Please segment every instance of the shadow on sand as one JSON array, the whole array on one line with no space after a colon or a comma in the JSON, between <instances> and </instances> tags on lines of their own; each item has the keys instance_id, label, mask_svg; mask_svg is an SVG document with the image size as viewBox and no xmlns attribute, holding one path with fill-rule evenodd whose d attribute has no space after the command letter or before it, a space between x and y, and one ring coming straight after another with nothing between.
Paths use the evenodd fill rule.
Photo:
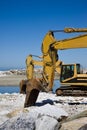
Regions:
<instances>
[{"instance_id":1,"label":"shadow on sand","mask_svg":"<svg viewBox=\"0 0 87 130\"><path fill-rule=\"evenodd\" d=\"M54 105L54 101L56 103L60 103L60 101L48 99L46 100L41 101L43 102L39 102L35 103L35 106L42 106L47 104ZM62 103L62 102L61 101L61 103Z\"/></svg>"}]
</instances>

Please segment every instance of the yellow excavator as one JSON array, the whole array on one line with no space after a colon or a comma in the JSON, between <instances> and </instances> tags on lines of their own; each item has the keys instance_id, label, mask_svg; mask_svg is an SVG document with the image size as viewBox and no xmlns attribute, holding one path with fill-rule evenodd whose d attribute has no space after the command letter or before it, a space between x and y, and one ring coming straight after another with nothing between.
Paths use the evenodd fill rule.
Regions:
<instances>
[{"instance_id":1,"label":"yellow excavator","mask_svg":"<svg viewBox=\"0 0 87 130\"><path fill-rule=\"evenodd\" d=\"M51 31L47 33L43 40L42 46L43 60L43 75L47 76L48 74L48 79L49 83L48 87L48 91L52 90L54 78L55 66L58 59L58 56L57 51L60 50L70 49L81 48L87 48L87 33L71 38L60 40L56 40L54 36L54 34L55 32L59 32L59 29L58 31L56 30L57 31ZM80 65L78 64L71 64L69 65L62 65L61 67L61 71L60 80L61 86L60 88L56 90L56 94L59 95L68 95L70 94L75 95L74 91L77 94L76 90L81 91L81 94L86 92L87 86L87 74L81 74L80 71ZM80 29L72 28L65 28L64 30L60 30L66 33L85 32L87 32L87 28ZM65 75L69 75L69 77L68 77ZM66 76L67 77L65 79L64 76ZM73 73L71 76L71 72ZM86 91L83 91L84 90Z\"/></svg>"},{"instance_id":2,"label":"yellow excavator","mask_svg":"<svg viewBox=\"0 0 87 130\"><path fill-rule=\"evenodd\" d=\"M39 58L42 58L41 61L36 61L32 59L32 55L29 55L26 60L26 62L27 70L26 68L27 79L29 79L33 78L34 66L35 65L40 65L43 67L42 80L43 78L46 84L42 86L44 87L45 85L46 91L51 91L53 87L54 78L55 74L55 71L57 68L60 74L60 79L61 87L56 90L56 94L59 95L87 95L87 74L83 74L80 70L80 64L62 64L62 63L58 58L58 50L72 49L79 48L87 48L87 28L64 28L66 29L62 30L49 31L45 36L42 43L42 57ZM76 36L72 38L69 38L60 40L56 40L54 36L54 33L58 32L62 32L61 31L65 33L85 33L83 34L78 35L80 36Z\"/></svg>"}]
</instances>

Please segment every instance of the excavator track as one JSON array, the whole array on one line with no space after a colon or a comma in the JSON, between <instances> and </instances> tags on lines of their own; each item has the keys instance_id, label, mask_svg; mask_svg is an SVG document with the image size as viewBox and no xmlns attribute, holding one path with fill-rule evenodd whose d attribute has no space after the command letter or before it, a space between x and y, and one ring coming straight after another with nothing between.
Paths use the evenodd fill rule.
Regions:
<instances>
[{"instance_id":1,"label":"excavator track","mask_svg":"<svg viewBox=\"0 0 87 130\"><path fill-rule=\"evenodd\" d=\"M87 96L87 86L61 86L60 88L56 89L56 95L59 96Z\"/></svg>"}]
</instances>

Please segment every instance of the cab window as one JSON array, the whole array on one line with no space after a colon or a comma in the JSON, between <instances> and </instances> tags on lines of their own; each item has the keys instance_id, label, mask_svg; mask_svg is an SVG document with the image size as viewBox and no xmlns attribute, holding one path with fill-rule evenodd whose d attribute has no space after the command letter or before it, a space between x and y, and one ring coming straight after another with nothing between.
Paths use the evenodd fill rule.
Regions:
<instances>
[{"instance_id":1,"label":"cab window","mask_svg":"<svg viewBox=\"0 0 87 130\"><path fill-rule=\"evenodd\" d=\"M66 79L69 78L73 77L74 73L74 65L63 65L61 71L61 79L60 77L61 82Z\"/></svg>"}]
</instances>

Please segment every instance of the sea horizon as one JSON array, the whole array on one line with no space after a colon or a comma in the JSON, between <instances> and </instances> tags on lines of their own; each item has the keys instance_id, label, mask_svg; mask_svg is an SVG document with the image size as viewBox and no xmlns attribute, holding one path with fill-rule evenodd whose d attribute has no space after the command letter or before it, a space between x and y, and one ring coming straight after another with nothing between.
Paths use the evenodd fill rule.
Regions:
<instances>
[{"instance_id":1,"label":"sea horizon","mask_svg":"<svg viewBox=\"0 0 87 130\"><path fill-rule=\"evenodd\" d=\"M0 71L4 71L13 70L17 69L18 70L25 69L25 67L0 67Z\"/></svg>"}]
</instances>

